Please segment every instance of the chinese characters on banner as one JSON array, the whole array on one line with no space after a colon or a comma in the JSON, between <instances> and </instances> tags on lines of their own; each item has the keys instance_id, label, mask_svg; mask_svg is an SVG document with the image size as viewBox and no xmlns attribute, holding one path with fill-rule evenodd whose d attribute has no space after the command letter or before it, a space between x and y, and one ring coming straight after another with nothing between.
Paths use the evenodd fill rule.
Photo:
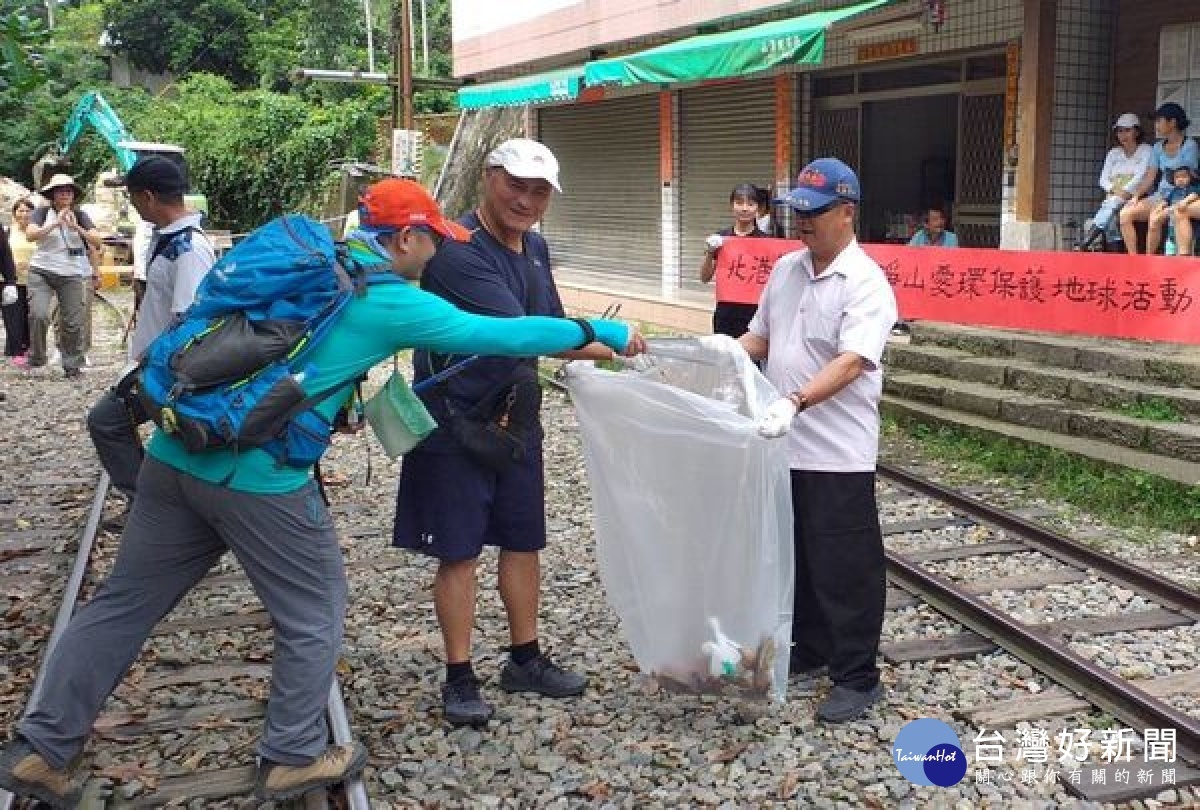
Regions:
<instances>
[{"instance_id":1,"label":"chinese characters on banner","mask_svg":"<svg viewBox=\"0 0 1200 810\"><path fill-rule=\"evenodd\" d=\"M886 244L863 244L863 248L880 265L894 289L902 318L1043 331L1200 344L1200 308L1195 299L1200 293L1200 260L1176 257L980 249L913 248ZM717 255L715 277L718 301L756 304L776 259L804 246L796 240L727 238Z\"/></svg>"}]
</instances>

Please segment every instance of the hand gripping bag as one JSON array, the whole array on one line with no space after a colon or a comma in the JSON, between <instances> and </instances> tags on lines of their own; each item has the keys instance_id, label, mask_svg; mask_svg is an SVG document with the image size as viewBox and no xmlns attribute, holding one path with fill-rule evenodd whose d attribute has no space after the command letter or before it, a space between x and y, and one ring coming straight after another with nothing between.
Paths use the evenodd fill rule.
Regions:
<instances>
[{"instance_id":1,"label":"hand gripping bag","mask_svg":"<svg viewBox=\"0 0 1200 810\"><path fill-rule=\"evenodd\" d=\"M580 426L593 499L597 559L604 588L640 668L673 691L783 700L786 686L793 600L793 547L790 478L785 439L767 440L757 435L756 420L779 395L736 342L724 336L651 342L651 350L639 371L612 372L575 362L567 379Z\"/></svg>"}]
</instances>

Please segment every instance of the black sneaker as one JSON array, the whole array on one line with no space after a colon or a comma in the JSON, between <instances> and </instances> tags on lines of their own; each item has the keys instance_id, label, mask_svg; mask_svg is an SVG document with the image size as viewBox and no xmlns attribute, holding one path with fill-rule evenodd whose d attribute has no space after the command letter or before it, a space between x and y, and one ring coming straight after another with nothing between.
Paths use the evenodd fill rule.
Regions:
<instances>
[{"instance_id":1,"label":"black sneaker","mask_svg":"<svg viewBox=\"0 0 1200 810\"><path fill-rule=\"evenodd\" d=\"M481 696L477 680L473 677L462 677L446 683L442 686L443 711L446 722L453 726L472 726L479 727L486 726L494 713L493 709Z\"/></svg>"},{"instance_id":2,"label":"black sneaker","mask_svg":"<svg viewBox=\"0 0 1200 810\"><path fill-rule=\"evenodd\" d=\"M17 796L34 798L53 808L75 808L79 802L82 792L74 782L68 770L54 768L23 738L17 737L0 752L0 787Z\"/></svg>"},{"instance_id":3,"label":"black sneaker","mask_svg":"<svg viewBox=\"0 0 1200 810\"><path fill-rule=\"evenodd\" d=\"M563 669L553 662L543 653L523 665L518 665L510 658L501 672L500 687L509 692L533 692L549 697L560 698L580 695L585 691L587 684L586 677Z\"/></svg>"},{"instance_id":4,"label":"black sneaker","mask_svg":"<svg viewBox=\"0 0 1200 810\"><path fill-rule=\"evenodd\" d=\"M827 723L841 723L856 719L864 715L871 706L883 697L884 691L883 685L878 683L867 691L859 691L840 685L835 685L829 697L817 708L817 717Z\"/></svg>"}]
</instances>

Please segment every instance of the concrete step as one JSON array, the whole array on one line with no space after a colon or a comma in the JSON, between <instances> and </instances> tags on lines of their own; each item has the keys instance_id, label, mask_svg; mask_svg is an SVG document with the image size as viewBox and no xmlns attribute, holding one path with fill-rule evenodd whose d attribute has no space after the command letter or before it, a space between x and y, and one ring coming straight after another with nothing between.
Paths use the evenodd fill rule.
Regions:
<instances>
[{"instance_id":1,"label":"concrete step","mask_svg":"<svg viewBox=\"0 0 1200 810\"><path fill-rule=\"evenodd\" d=\"M1075 437L1098 440L1200 464L1200 424L1150 421L1049 397L1005 389L982 383L957 380L934 375L894 371L885 375L885 392L895 397L956 410L990 419Z\"/></svg>"},{"instance_id":2,"label":"concrete step","mask_svg":"<svg viewBox=\"0 0 1200 810\"><path fill-rule=\"evenodd\" d=\"M1107 465L1132 469L1189 486L1200 487L1200 463L1168 457L1099 440L1066 435L1042 428L1019 425L937 405L915 401L888 394L883 397L882 409L885 414L902 421L914 421L926 424L943 425L962 431L979 433L995 438L1004 438L1053 448L1072 455Z\"/></svg>"},{"instance_id":3,"label":"concrete step","mask_svg":"<svg viewBox=\"0 0 1200 810\"><path fill-rule=\"evenodd\" d=\"M1154 342L1142 342L1080 336L1069 336L1013 330L990 329L929 322L916 321L909 324L913 344L962 350L971 354L994 357L1010 357L1028 361L1042 367L1051 366L1070 370L1099 372L1118 377L1170 386L1200 388L1200 346Z\"/></svg>"},{"instance_id":4,"label":"concrete step","mask_svg":"<svg viewBox=\"0 0 1200 810\"><path fill-rule=\"evenodd\" d=\"M1011 357L982 357L963 350L933 345L889 342L884 360L890 372L907 371L944 376L961 381L976 382L1046 396L1109 408L1159 401L1168 403L1181 414L1191 419L1200 419L1200 389L1157 385L1150 382L1138 382L1097 372L1068 370Z\"/></svg>"}]
</instances>

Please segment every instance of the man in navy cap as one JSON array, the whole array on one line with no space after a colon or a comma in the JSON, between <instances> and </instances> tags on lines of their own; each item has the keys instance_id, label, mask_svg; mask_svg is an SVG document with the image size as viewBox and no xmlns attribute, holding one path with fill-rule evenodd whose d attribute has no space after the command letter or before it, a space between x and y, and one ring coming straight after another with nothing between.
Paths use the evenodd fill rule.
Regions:
<instances>
[{"instance_id":1,"label":"man in navy cap","mask_svg":"<svg viewBox=\"0 0 1200 810\"><path fill-rule=\"evenodd\" d=\"M833 682L832 691L816 712L826 722L844 722L861 716L883 695L876 660L885 604L885 559L875 497L875 469L878 447L882 352L898 313L894 294L879 265L858 246L854 228L861 187L855 173L838 159L824 158L813 161L800 173L795 189L781 201L792 207L805 248L782 257L774 267L749 330L739 341L754 359L766 359L766 375L785 397L771 406L758 431L768 437L788 437L792 485L796 577L791 662L794 695L813 695L826 672Z\"/></svg>"}]
</instances>

